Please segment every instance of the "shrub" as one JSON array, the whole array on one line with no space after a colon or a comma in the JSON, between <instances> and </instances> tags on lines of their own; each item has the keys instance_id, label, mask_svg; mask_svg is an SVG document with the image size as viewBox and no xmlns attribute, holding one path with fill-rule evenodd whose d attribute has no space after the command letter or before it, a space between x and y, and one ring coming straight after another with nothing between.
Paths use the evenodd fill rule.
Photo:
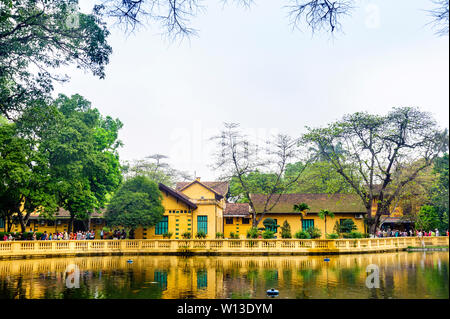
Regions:
<instances>
[{"instance_id":1,"label":"shrub","mask_svg":"<svg viewBox=\"0 0 450 319\"><path fill-rule=\"evenodd\" d=\"M349 233L357 229L357 228L353 220L351 219L346 219L342 221L342 222L339 226L339 232L342 233Z\"/></svg>"},{"instance_id":2,"label":"shrub","mask_svg":"<svg viewBox=\"0 0 450 319\"><path fill-rule=\"evenodd\" d=\"M364 236L361 232L353 231L349 233L344 233L343 236L345 238L364 238Z\"/></svg>"},{"instance_id":3,"label":"shrub","mask_svg":"<svg viewBox=\"0 0 450 319\"><path fill-rule=\"evenodd\" d=\"M286 221L285 220L281 228L281 237L284 238L292 238L290 224Z\"/></svg>"},{"instance_id":4,"label":"shrub","mask_svg":"<svg viewBox=\"0 0 450 319\"><path fill-rule=\"evenodd\" d=\"M224 238L224 234L221 232L216 232L216 239Z\"/></svg>"},{"instance_id":5,"label":"shrub","mask_svg":"<svg viewBox=\"0 0 450 319\"><path fill-rule=\"evenodd\" d=\"M254 227L250 228L247 232L247 238L258 238L259 234L260 233L258 229Z\"/></svg>"},{"instance_id":6,"label":"shrub","mask_svg":"<svg viewBox=\"0 0 450 319\"><path fill-rule=\"evenodd\" d=\"M332 234L327 234L327 239L337 239L339 238L339 234L335 233L330 233Z\"/></svg>"},{"instance_id":7,"label":"shrub","mask_svg":"<svg viewBox=\"0 0 450 319\"><path fill-rule=\"evenodd\" d=\"M294 234L295 238L300 239L309 239L311 238L310 234L306 231L301 230Z\"/></svg>"},{"instance_id":8,"label":"shrub","mask_svg":"<svg viewBox=\"0 0 450 319\"><path fill-rule=\"evenodd\" d=\"M171 232L166 232L162 234L163 238L167 238L170 239L172 237L173 233Z\"/></svg>"},{"instance_id":9,"label":"shrub","mask_svg":"<svg viewBox=\"0 0 450 319\"><path fill-rule=\"evenodd\" d=\"M319 238L321 237L321 233L320 229L319 229L315 227L310 227L305 231L307 231L312 239Z\"/></svg>"},{"instance_id":10,"label":"shrub","mask_svg":"<svg viewBox=\"0 0 450 319\"><path fill-rule=\"evenodd\" d=\"M201 239L207 238L206 237L206 233L203 231L198 231L196 235L196 238Z\"/></svg>"},{"instance_id":11,"label":"shrub","mask_svg":"<svg viewBox=\"0 0 450 319\"><path fill-rule=\"evenodd\" d=\"M275 232L270 230L266 230L262 233L262 237L265 239L271 239L275 237Z\"/></svg>"},{"instance_id":12,"label":"shrub","mask_svg":"<svg viewBox=\"0 0 450 319\"><path fill-rule=\"evenodd\" d=\"M230 232L230 239L239 239L239 234L235 234L234 232Z\"/></svg>"},{"instance_id":13,"label":"shrub","mask_svg":"<svg viewBox=\"0 0 450 319\"><path fill-rule=\"evenodd\" d=\"M191 237L191 233L189 232L185 232L180 235L185 239L190 239Z\"/></svg>"}]
</instances>

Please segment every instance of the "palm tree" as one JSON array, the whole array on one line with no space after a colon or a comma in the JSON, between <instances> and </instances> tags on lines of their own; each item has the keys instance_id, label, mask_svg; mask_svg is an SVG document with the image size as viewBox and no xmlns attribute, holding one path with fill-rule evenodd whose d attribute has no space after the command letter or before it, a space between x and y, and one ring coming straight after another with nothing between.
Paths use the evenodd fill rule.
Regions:
<instances>
[{"instance_id":1,"label":"palm tree","mask_svg":"<svg viewBox=\"0 0 450 319\"><path fill-rule=\"evenodd\" d=\"M307 204L302 202L303 203L297 204L296 203L293 207L294 211L297 211L301 213L300 215L301 219L302 229L303 227L303 219L305 215L306 217L307 212L310 208Z\"/></svg>"},{"instance_id":2,"label":"palm tree","mask_svg":"<svg viewBox=\"0 0 450 319\"><path fill-rule=\"evenodd\" d=\"M323 219L324 219L325 223L325 238L327 234L327 229L326 225L327 221L327 217L328 215L331 219L332 218L334 217L334 213L329 211L330 210L324 209L326 210L321 210L318 214L319 217Z\"/></svg>"}]
</instances>

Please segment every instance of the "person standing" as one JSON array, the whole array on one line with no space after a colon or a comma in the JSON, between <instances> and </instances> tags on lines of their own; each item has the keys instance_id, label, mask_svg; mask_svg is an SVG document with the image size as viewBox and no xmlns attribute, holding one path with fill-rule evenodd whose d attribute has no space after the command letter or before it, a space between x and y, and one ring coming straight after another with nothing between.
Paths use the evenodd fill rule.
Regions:
<instances>
[{"instance_id":1,"label":"person standing","mask_svg":"<svg viewBox=\"0 0 450 319\"><path fill-rule=\"evenodd\" d=\"M102 241L104 236L103 228L100 233L100 237Z\"/></svg>"}]
</instances>

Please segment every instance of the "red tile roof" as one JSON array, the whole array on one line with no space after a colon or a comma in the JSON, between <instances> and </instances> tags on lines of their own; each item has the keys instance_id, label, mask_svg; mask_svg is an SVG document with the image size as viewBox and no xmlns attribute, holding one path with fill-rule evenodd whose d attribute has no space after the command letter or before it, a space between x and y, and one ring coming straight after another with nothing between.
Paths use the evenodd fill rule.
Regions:
<instances>
[{"instance_id":1,"label":"red tile roof","mask_svg":"<svg viewBox=\"0 0 450 319\"><path fill-rule=\"evenodd\" d=\"M236 216L237 217L243 217L250 216L250 207L248 203L226 203L225 209L224 212L224 217Z\"/></svg>"},{"instance_id":2,"label":"red tile roof","mask_svg":"<svg viewBox=\"0 0 450 319\"><path fill-rule=\"evenodd\" d=\"M323 209L327 209L334 213L366 213L366 209L362 201L358 195L348 194L282 194L278 202L276 203L278 195L273 195L268 206L267 204L268 210L275 202L275 206L269 211L275 213L295 213L292 206L303 202L307 204L310 208L309 212L316 213ZM261 194L250 194L251 198L258 213L263 211L265 202L267 198L267 195Z\"/></svg>"},{"instance_id":3,"label":"red tile roof","mask_svg":"<svg viewBox=\"0 0 450 319\"><path fill-rule=\"evenodd\" d=\"M224 197L225 197L228 192L229 186L229 182L211 181L194 181L204 185L218 193L220 195ZM177 182L176 185L176 190L179 191L186 187L187 186L193 183L194 182Z\"/></svg>"}]
</instances>

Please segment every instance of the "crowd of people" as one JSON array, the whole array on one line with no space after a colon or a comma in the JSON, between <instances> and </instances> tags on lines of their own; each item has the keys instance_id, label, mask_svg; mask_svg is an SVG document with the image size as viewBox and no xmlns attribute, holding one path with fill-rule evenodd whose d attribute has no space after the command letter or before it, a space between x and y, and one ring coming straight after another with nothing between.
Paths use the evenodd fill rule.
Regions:
<instances>
[{"instance_id":1,"label":"crowd of people","mask_svg":"<svg viewBox=\"0 0 450 319\"><path fill-rule=\"evenodd\" d=\"M420 237L424 237L439 236L444 235L440 233L438 229L428 231L418 230L412 231L414 230L404 230L402 231L394 229L393 230L389 229L385 230L378 230L375 236L380 238L387 237L414 237L412 236ZM446 236L449 236L449 232L447 229L446 234Z\"/></svg>"},{"instance_id":2,"label":"crowd of people","mask_svg":"<svg viewBox=\"0 0 450 319\"><path fill-rule=\"evenodd\" d=\"M96 239L96 232L93 230L87 230L89 231L66 232L60 232L48 233L45 231L41 234L37 234L36 232L32 232L32 235L28 238L31 240L91 240ZM123 229L121 230L115 230L112 232L106 232L102 229L99 233L100 239L127 239L127 232ZM11 233L8 235L4 235L2 239L5 241L11 241L20 239L15 233Z\"/></svg>"}]
</instances>

